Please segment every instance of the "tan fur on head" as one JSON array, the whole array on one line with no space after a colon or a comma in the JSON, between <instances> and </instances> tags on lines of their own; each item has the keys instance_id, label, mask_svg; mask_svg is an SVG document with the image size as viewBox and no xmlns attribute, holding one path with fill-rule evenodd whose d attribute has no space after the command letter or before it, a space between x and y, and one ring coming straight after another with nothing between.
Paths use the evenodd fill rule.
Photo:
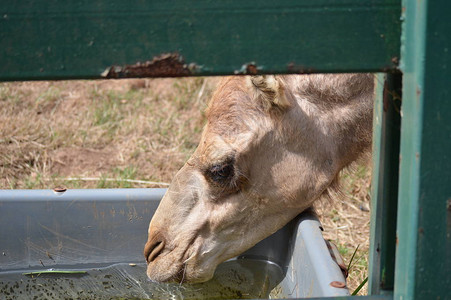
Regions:
<instances>
[{"instance_id":1,"label":"tan fur on head","mask_svg":"<svg viewBox=\"0 0 451 300\"><path fill-rule=\"evenodd\" d=\"M269 111L270 109L275 107L280 109L284 109L290 107L290 103L284 94L283 85L280 78L273 75L261 75L257 76L251 76L250 81L253 88L254 94L254 99L257 99L262 105L265 111Z\"/></svg>"},{"instance_id":2,"label":"tan fur on head","mask_svg":"<svg viewBox=\"0 0 451 300\"><path fill-rule=\"evenodd\" d=\"M153 217L149 227L149 234L144 253L148 263L147 274L150 279L160 281L199 282L211 279L218 264L241 253L283 226L322 197L331 196L337 188L337 177L341 170L363 155L371 146L372 114L375 78L370 74L313 74L309 75L249 76L236 76L223 79L209 104L207 122L199 145L194 154L176 175Z\"/></svg>"}]
</instances>

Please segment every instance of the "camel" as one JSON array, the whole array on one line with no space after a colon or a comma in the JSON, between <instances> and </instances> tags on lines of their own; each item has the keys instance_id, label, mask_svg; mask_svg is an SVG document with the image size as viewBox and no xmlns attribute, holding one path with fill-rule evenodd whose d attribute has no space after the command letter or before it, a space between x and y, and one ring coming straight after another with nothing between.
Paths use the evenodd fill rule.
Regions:
<instances>
[{"instance_id":1,"label":"camel","mask_svg":"<svg viewBox=\"0 0 451 300\"><path fill-rule=\"evenodd\" d=\"M282 227L300 213L311 207L314 201L330 194L337 186L339 172L366 153L371 146L372 114L374 91L374 76L370 74L314 74L310 75L252 76L234 76L223 79L209 102L206 114L207 121L198 146L194 153L175 176L150 223L144 253L147 263L147 276L152 280L160 282L176 281L193 283L207 281L212 277L218 264L243 252Z\"/></svg>"}]
</instances>

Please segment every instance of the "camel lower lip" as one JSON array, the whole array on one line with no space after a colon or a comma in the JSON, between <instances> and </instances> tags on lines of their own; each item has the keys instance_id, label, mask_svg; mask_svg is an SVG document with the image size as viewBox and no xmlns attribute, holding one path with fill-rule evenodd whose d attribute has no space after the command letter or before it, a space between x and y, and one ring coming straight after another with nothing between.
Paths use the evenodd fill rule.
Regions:
<instances>
[{"instance_id":1,"label":"camel lower lip","mask_svg":"<svg viewBox=\"0 0 451 300\"><path fill-rule=\"evenodd\" d=\"M183 279L184 271L184 265L180 263L175 262L166 256L162 257L159 257L152 262L147 265L147 276L151 281L156 282L179 282Z\"/></svg>"},{"instance_id":2,"label":"camel lower lip","mask_svg":"<svg viewBox=\"0 0 451 300\"><path fill-rule=\"evenodd\" d=\"M168 275L160 278L152 279L154 278L150 278L148 279L152 282L163 283L185 283L186 281L181 274L183 270L179 270L175 275Z\"/></svg>"}]
</instances>

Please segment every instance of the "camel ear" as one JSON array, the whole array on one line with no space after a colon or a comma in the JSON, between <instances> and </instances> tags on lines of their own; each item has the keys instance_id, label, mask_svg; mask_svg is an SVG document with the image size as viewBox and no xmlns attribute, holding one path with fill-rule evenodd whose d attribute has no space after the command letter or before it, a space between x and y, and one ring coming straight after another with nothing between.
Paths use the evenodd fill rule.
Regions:
<instances>
[{"instance_id":1,"label":"camel ear","mask_svg":"<svg viewBox=\"0 0 451 300\"><path fill-rule=\"evenodd\" d=\"M283 110L290 106L290 102L286 98L283 89L283 85L279 78L273 75L261 75L257 76L251 76L250 79L254 93L253 98L261 102L266 112L274 108L277 108Z\"/></svg>"}]
</instances>

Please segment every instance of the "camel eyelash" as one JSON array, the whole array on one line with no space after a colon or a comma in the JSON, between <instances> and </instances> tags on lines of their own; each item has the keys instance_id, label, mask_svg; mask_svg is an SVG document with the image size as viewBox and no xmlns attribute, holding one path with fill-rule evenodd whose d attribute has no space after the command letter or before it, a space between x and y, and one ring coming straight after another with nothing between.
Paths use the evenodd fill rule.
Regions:
<instances>
[{"instance_id":1,"label":"camel eyelash","mask_svg":"<svg viewBox=\"0 0 451 300\"><path fill-rule=\"evenodd\" d=\"M235 161L233 157L230 157L220 163L212 165L208 168L204 172L207 178L211 181L217 184L224 185L230 183L235 176L235 166L234 168Z\"/></svg>"}]
</instances>

